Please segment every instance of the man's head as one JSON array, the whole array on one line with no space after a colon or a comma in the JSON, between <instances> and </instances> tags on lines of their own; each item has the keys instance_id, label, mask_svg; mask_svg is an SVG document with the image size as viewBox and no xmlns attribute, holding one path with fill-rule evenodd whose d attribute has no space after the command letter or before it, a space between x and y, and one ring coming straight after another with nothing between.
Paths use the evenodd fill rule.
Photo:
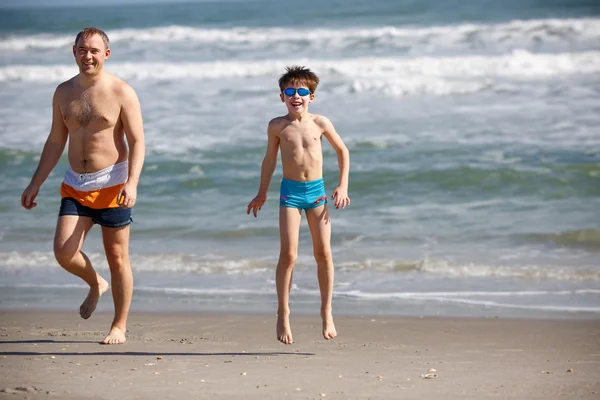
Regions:
<instances>
[{"instance_id":1,"label":"man's head","mask_svg":"<svg viewBox=\"0 0 600 400\"><path fill-rule=\"evenodd\" d=\"M308 106L314 99L314 93L319 83L319 77L308 68L301 66L292 66L286 68L286 73L281 76L279 80L279 85L281 92L280 96L282 101L286 104L289 112L293 114L300 114L307 112Z\"/></svg>"},{"instance_id":2,"label":"man's head","mask_svg":"<svg viewBox=\"0 0 600 400\"><path fill-rule=\"evenodd\" d=\"M79 32L75 39L75 43L73 47L73 53L80 70L80 73L89 76L93 76L98 74L103 69L104 63L110 56L109 39L105 32L95 27L88 27Z\"/></svg>"}]
</instances>

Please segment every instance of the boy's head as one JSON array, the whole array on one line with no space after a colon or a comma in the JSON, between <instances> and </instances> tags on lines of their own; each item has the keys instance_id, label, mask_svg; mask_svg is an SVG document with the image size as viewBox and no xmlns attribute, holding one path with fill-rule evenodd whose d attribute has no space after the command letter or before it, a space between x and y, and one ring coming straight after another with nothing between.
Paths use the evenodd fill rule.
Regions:
<instances>
[{"instance_id":1,"label":"boy's head","mask_svg":"<svg viewBox=\"0 0 600 400\"><path fill-rule=\"evenodd\" d=\"M317 75L308 68L301 66L291 66L286 68L286 73L281 76L279 80L279 85L281 93L282 92L291 85L302 85L308 88L313 95L319 83L319 79Z\"/></svg>"},{"instance_id":2,"label":"boy's head","mask_svg":"<svg viewBox=\"0 0 600 400\"><path fill-rule=\"evenodd\" d=\"M285 103L289 113L292 115L302 115L308 112L308 106L314 99L314 94L320 79L310 69L300 66L286 67L286 73L281 76L279 80L281 102Z\"/></svg>"}]
</instances>

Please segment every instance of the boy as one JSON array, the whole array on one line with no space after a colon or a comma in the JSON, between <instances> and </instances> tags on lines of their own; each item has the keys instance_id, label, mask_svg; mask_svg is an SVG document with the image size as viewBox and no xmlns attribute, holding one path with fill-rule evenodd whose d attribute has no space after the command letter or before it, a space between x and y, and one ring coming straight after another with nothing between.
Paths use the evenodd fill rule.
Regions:
<instances>
[{"instance_id":1,"label":"boy","mask_svg":"<svg viewBox=\"0 0 600 400\"><path fill-rule=\"evenodd\" d=\"M313 244L314 255L318 268L318 279L321 295L322 334L327 341L337 336L332 314L332 298L334 271L330 244L331 226L326 194L322 174L322 153L321 140L324 135L337 153L340 175L339 184L330 198L335 200L335 209L344 208L350 204L348 193L349 151L329 120L324 116L308 113L308 106L313 100L319 79L309 68L294 66L288 67L279 80L280 96L288 111L286 115L272 119L268 125L268 143L261 169L261 177L258 195L248 204L247 215L251 213L256 217L266 200L268 188L277 163L278 150L281 150L283 177L280 190L280 205L279 218L281 247L276 273L276 283L278 300L277 339L285 344L292 344L293 340L289 319L289 298L293 269L297 256L301 210L305 210Z\"/></svg>"}]
</instances>

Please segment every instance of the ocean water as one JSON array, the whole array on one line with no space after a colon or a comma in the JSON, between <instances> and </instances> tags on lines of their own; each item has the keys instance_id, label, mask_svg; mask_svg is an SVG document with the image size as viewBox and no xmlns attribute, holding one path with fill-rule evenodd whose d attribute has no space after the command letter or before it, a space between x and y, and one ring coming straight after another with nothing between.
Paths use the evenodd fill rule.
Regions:
<instances>
[{"instance_id":1,"label":"ocean water","mask_svg":"<svg viewBox=\"0 0 600 400\"><path fill-rule=\"evenodd\" d=\"M0 240L0 307L76 309L87 291L81 281L62 270L53 258L52 241L59 203L59 186L67 163L64 156L39 193L37 208L30 212L20 208L20 196L35 169L50 126L52 92L58 84L78 73L70 50L77 31L92 24L107 31L113 52L105 68L130 83L138 93L142 106L148 151L132 225L131 256L135 279L133 310L178 310L276 312L274 273L279 247L277 218L280 168L274 174L268 200L257 220L246 215L246 205L256 195L269 118L286 113L279 99L277 80L287 64L309 65L323 80L310 111L329 116L351 152L350 195L353 203L348 209L332 211L335 271L334 310L337 314L553 317L599 318L600 306L600 2L589 0L425 1L395 0L327 0L293 3L270 0L212 1L73 7L4 4L0 12ZM291 303L293 312L319 314L318 286L308 227L302 223L299 259L295 272ZM84 248L100 273L109 277L97 226L90 234ZM329 194L335 187L338 175L335 153L324 141L324 176ZM112 310L112 303L104 298L99 309Z\"/></svg>"}]
</instances>

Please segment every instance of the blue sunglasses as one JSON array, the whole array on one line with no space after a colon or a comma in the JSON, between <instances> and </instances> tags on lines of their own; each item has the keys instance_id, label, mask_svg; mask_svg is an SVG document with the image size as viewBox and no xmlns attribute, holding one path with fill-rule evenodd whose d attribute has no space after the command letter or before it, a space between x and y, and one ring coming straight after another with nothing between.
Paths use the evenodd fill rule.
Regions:
<instances>
[{"instance_id":1,"label":"blue sunglasses","mask_svg":"<svg viewBox=\"0 0 600 400\"><path fill-rule=\"evenodd\" d=\"M299 96L303 97L308 95L312 93L311 92L310 90L306 88L297 88L299 89L291 88L286 88L283 92L285 95L290 97L295 95L297 91Z\"/></svg>"}]
</instances>

